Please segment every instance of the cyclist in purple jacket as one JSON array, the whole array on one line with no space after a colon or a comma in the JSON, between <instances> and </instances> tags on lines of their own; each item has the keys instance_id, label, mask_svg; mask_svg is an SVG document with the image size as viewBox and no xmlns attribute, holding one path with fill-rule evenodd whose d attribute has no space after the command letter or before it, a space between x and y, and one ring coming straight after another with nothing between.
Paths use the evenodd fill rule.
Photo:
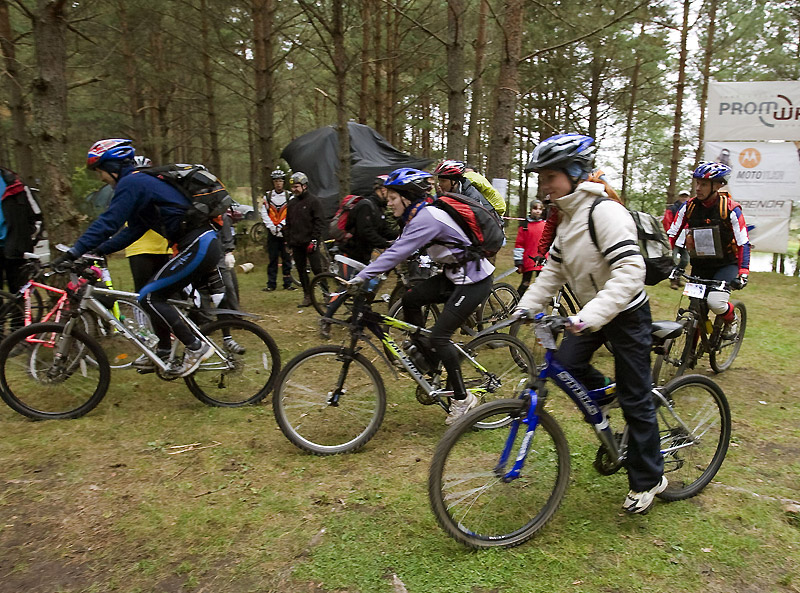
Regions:
<instances>
[{"instance_id":1,"label":"cyclist in purple jacket","mask_svg":"<svg viewBox=\"0 0 800 593\"><path fill-rule=\"evenodd\" d=\"M452 392L451 412L445 423L451 424L478 403L476 396L465 388L461 373L458 350L450 343L450 337L491 292L494 267L486 258L468 255L471 242L452 217L439 208L428 207L427 195L431 187L429 172L410 168L401 168L392 172L385 183L388 193L388 205L403 227L400 237L374 261L357 275L351 283L362 283L395 267L421 248L428 246L428 256L445 266L443 272L417 284L402 297L405 320L416 325L424 325L423 306L433 303L444 303L443 310L431 329L429 341L416 336L411 339L429 361L439 358L448 374L448 387ZM439 395L450 395L446 390Z\"/></svg>"}]
</instances>

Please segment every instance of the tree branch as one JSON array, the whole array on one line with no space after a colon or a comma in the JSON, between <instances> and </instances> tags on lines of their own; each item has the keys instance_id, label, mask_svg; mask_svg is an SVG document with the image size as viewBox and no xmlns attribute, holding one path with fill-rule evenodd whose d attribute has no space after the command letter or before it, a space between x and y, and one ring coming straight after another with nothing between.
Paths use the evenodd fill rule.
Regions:
<instances>
[{"instance_id":1,"label":"tree branch","mask_svg":"<svg viewBox=\"0 0 800 593\"><path fill-rule=\"evenodd\" d=\"M438 41L444 46L448 45L447 41L443 39L438 35L427 27L412 17L407 14L398 6L392 3L388 0L382 0L386 5L390 7L399 14L411 22L416 26Z\"/></svg>"},{"instance_id":2,"label":"tree branch","mask_svg":"<svg viewBox=\"0 0 800 593\"><path fill-rule=\"evenodd\" d=\"M71 83L67 86L67 90L69 90L97 82L103 81L103 77L94 76L94 77L80 81L78 81Z\"/></svg>"},{"instance_id":3,"label":"tree branch","mask_svg":"<svg viewBox=\"0 0 800 593\"><path fill-rule=\"evenodd\" d=\"M619 22L646 4L648 0L643 1L611 21L585 34L558 44L538 50L524 57L520 58L519 62L528 61L542 54L570 45L577 43L596 34L601 31Z\"/></svg>"}]
</instances>

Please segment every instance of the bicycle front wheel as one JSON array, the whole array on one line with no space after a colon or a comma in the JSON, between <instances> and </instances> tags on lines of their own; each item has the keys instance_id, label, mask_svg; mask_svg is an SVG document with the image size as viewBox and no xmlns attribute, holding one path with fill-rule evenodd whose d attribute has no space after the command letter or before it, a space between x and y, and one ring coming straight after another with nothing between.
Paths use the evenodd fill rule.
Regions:
<instances>
[{"instance_id":1,"label":"bicycle front wheel","mask_svg":"<svg viewBox=\"0 0 800 593\"><path fill-rule=\"evenodd\" d=\"M718 348L709 353L709 360L711 368L716 373L721 373L729 368L737 356L742 344L745 333L747 317L746 309L744 303L737 301L731 301L734 308L734 319L720 336Z\"/></svg>"},{"instance_id":2,"label":"bicycle front wheel","mask_svg":"<svg viewBox=\"0 0 800 593\"><path fill-rule=\"evenodd\" d=\"M82 331L74 328L69 335L64 333L65 325L53 323L36 323L16 331L0 344L0 396L14 411L33 419L63 419L76 418L84 415L96 407L106 394L110 380L110 369L105 353L98 343Z\"/></svg>"},{"instance_id":3,"label":"bicycle front wheel","mask_svg":"<svg viewBox=\"0 0 800 593\"><path fill-rule=\"evenodd\" d=\"M662 388L661 393L670 406L665 406L660 399L656 398L657 413L661 440L661 449L664 456L664 473L669 482L667 489L657 496L668 501L681 500L695 496L713 479L723 463L729 444L731 432L731 416L728 402L721 388L709 378L698 375L687 375L676 379Z\"/></svg>"},{"instance_id":4,"label":"bicycle front wheel","mask_svg":"<svg viewBox=\"0 0 800 593\"><path fill-rule=\"evenodd\" d=\"M386 406L386 395L383 382L377 370L364 355L336 346L320 346L305 351L289 362L281 374L273 398L273 410L281 431L298 448L319 455L329 455L355 451L364 446L376 433L384 417Z\"/></svg>"},{"instance_id":5,"label":"bicycle front wheel","mask_svg":"<svg viewBox=\"0 0 800 593\"><path fill-rule=\"evenodd\" d=\"M268 332L254 323L240 318L220 319L204 326L200 330L223 352L224 358L216 353L199 366L197 371L184 379L188 388L196 398L207 405L219 407L239 407L260 402L273 388L281 366L279 349Z\"/></svg>"},{"instance_id":6,"label":"bicycle front wheel","mask_svg":"<svg viewBox=\"0 0 800 593\"><path fill-rule=\"evenodd\" d=\"M564 434L554 419L545 410L539 411L539 421L518 478L505 482L503 476L510 470L526 434L525 427L521 420L526 414L528 402L521 399L496 401L475 409L449 429L436 447L429 473L428 492L432 510L442 528L457 541L471 548L512 547L528 541L553 517L567 491L570 469L569 448ZM506 417L514 417L514 425L510 428L486 431L473 429L476 424L491 424ZM501 456L514 429L518 429L513 441L508 464L502 468L498 467Z\"/></svg>"},{"instance_id":7,"label":"bicycle front wheel","mask_svg":"<svg viewBox=\"0 0 800 593\"><path fill-rule=\"evenodd\" d=\"M464 349L473 358L461 364L465 387L477 396L481 404L504 398L516 398L535 378L537 369L532 355L525 345L518 339L503 333L495 333L482 336L467 344ZM480 423L479 428L493 428L508 421L496 419L497 424Z\"/></svg>"},{"instance_id":8,"label":"bicycle front wheel","mask_svg":"<svg viewBox=\"0 0 800 593\"><path fill-rule=\"evenodd\" d=\"M310 292L312 305L319 315L324 316L330 303L332 298L339 298L343 299L347 298L346 287L342 281L338 280L336 274L326 272L315 275L310 282ZM346 305L341 305L333 315L335 319L346 320L349 316L349 311Z\"/></svg>"}]
</instances>

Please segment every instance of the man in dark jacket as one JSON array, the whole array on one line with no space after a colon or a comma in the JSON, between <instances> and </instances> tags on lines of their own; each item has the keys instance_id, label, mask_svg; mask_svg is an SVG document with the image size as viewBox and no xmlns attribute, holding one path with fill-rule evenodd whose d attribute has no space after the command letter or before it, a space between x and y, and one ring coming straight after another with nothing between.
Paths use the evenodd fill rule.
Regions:
<instances>
[{"instance_id":1,"label":"man in dark jacket","mask_svg":"<svg viewBox=\"0 0 800 593\"><path fill-rule=\"evenodd\" d=\"M376 180L374 193L358 202L349 214L346 230L352 234L352 238L345 243L343 250L347 256L363 263L368 264L374 249L386 249L399 233L391 227L386 215L387 191L383 185L385 176L379 176Z\"/></svg>"},{"instance_id":2,"label":"man in dark jacket","mask_svg":"<svg viewBox=\"0 0 800 593\"><path fill-rule=\"evenodd\" d=\"M159 337L158 353L163 359L170 354L169 332L162 331L166 325L185 346L183 362L175 359L166 372L176 377L187 376L195 371L202 362L214 354L213 348L198 338L167 300L190 283L197 285L209 284L211 275L219 276L217 268L222 252L216 233L210 222L189 226L186 221L191 202L180 191L169 184L135 168L134 163L135 150L128 139L108 139L95 142L87 156L87 168L97 171L102 181L115 187L114 195L107 209L88 228L67 253L53 262L54 268L91 251L104 255L123 249L138 239L149 229L156 231L177 247L178 252L139 292L139 302L150 316Z\"/></svg>"},{"instance_id":3,"label":"man in dark jacket","mask_svg":"<svg viewBox=\"0 0 800 593\"><path fill-rule=\"evenodd\" d=\"M24 264L24 252L32 252L42 223L41 211L32 195L30 190L13 171L0 167L0 196L2 196L2 209L0 209L0 289L5 279L10 293L16 293L27 280Z\"/></svg>"},{"instance_id":4,"label":"man in dark jacket","mask_svg":"<svg viewBox=\"0 0 800 593\"><path fill-rule=\"evenodd\" d=\"M314 274L322 272L322 263L320 253L320 247L322 242L325 222L321 204L318 198L308 192L308 178L303 172L294 172L290 180L290 188L294 196L288 203L287 210L285 233L286 242L291 251L304 293L304 297L298 307L306 307L311 305L310 282L306 268L309 263Z\"/></svg>"}]
</instances>

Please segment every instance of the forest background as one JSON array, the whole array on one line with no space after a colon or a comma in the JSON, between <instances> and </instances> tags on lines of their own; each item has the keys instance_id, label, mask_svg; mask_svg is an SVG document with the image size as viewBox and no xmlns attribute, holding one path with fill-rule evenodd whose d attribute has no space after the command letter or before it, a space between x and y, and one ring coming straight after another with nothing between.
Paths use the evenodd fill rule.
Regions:
<instances>
[{"instance_id":1,"label":"forest background","mask_svg":"<svg viewBox=\"0 0 800 593\"><path fill-rule=\"evenodd\" d=\"M508 178L521 213L534 189L522 170L536 141L562 131L584 132L598 139L600 164L610 163L616 174L613 181L632 207L659 213L690 180L689 169L699 160L708 80L796 80L800 72L800 8L794 0L611 0L601 3L553 0L145 0L0 0L0 161L38 185L53 240L71 240L87 219L78 211L86 194L97 182L83 167L88 146L101 137L127 137L156 163L201 162L255 201L279 162L280 150L292 139L324 124L343 129L348 120L370 125L401 150L429 158L462 158L491 178ZM339 134L341 155L349 155L347 134ZM340 181L348 179L348 159L341 160Z\"/></svg>"}]
</instances>

